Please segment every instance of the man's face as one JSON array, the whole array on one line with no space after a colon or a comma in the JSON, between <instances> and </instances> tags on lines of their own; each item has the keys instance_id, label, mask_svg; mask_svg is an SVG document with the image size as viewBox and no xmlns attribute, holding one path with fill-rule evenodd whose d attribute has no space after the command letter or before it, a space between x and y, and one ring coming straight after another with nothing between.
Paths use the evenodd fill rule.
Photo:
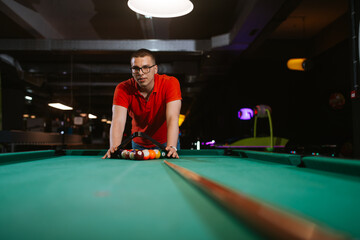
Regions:
<instances>
[{"instance_id":1,"label":"man's face","mask_svg":"<svg viewBox=\"0 0 360 240\"><path fill-rule=\"evenodd\" d=\"M132 75L141 88L145 88L150 85L151 86L154 82L154 76L157 72L157 65L154 66L154 62L152 58L148 56L143 57L131 58ZM139 68L143 68L140 71ZM146 71L149 70L148 74Z\"/></svg>"}]
</instances>

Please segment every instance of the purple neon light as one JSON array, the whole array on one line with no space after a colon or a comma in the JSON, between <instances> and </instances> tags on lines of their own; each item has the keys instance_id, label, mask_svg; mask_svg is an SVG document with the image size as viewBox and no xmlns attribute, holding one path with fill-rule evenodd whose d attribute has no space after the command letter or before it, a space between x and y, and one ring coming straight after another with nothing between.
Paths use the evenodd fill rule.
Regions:
<instances>
[{"instance_id":1,"label":"purple neon light","mask_svg":"<svg viewBox=\"0 0 360 240\"><path fill-rule=\"evenodd\" d=\"M204 143L206 144L204 145L210 145L211 146L215 145L216 142L213 140L209 142Z\"/></svg>"},{"instance_id":2,"label":"purple neon light","mask_svg":"<svg viewBox=\"0 0 360 240\"><path fill-rule=\"evenodd\" d=\"M241 120L250 120L254 115L254 111L252 109L248 108L241 108L238 113L238 118Z\"/></svg>"},{"instance_id":3,"label":"purple neon light","mask_svg":"<svg viewBox=\"0 0 360 240\"><path fill-rule=\"evenodd\" d=\"M272 146L234 146L224 145L222 146L215 146L218 148L268 148ZM282 148L286 146L281 145L276 145L272 147L275 148Z\"/></svg>"}]
</instances>

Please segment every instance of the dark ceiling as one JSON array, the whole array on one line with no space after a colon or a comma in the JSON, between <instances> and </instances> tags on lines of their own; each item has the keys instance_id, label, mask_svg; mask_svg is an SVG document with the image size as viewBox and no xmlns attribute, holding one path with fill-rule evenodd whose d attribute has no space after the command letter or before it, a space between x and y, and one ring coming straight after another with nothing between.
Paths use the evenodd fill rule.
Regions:
<instances>
[{"instance_id":1,"label":"dark ceiling","mask_svg":"<svg viewBox=\"0 0 360 240\"><path fill-rule=\"evenodd\" d=\"M0 61L14 67L17 71L27 93L33 97L33 107L28 107L35 112L47 108L47 102L58 101L73 105L78 112L90 112L100 117L111 117L112 96L115 87L118 83L131 77L129 69L129 57L132 51L141 48L147 48L156 52L159 72L178 77L182 87L183 99L182 113L190 115L192 105L211 79L225 75L234 61L240 58L258 58L272 56L316 55L346 38L348 33L344 29L344 22L348 21L348 3L344 0L193 0L194 10L188 15L171 19L149 18L135 13L127 7L127 0L61 0L1 0L0 5ZM320 39L332 38L324 44Z\"/></svg>"}]
</instances>

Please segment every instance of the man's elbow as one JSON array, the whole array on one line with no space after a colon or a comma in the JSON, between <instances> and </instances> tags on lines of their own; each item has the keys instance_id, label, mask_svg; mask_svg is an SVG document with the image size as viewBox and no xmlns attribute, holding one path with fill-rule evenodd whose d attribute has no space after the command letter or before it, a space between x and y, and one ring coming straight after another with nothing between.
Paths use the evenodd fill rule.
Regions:
<instances>
[{"instance_id":1,"label":"man's elbow","mask_svg":"<svg viewBox=\"0 0 360 240\"><path fill-rule=\"evenodd\" d=\"M177 126L178 127L179 118L178 117L175 117L171 118L167 121L169 126Z\"/></svg>"}]
</instances>

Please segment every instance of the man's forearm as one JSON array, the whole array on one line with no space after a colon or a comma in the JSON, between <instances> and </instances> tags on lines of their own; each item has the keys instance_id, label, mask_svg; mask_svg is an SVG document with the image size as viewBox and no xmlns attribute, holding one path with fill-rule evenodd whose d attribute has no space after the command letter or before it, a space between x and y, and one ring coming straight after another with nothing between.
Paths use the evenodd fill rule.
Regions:
<instances>
[{"instance_id":1,"label":"man's forearm","mask_svg":"<svg viewBox=\"0 0 360 240\"><path fill-rule=\"evenodd\" d=\"M124 131L125 128L127 109L123 107L119 106L113 105L113 120L110 128L109 145L110 143L109 149L103 158L110 158L112 153L116 150L117 147L121 144Z\"/></svg>"},{"instance_id":2,"label":"man's forearm","mask_svg":"<svg viewBox=\"0 0 360 240\"><path fill-rule=\"evenodd\" d=\"M172 146L176 147L177 146L178 138L179 133L178 120L174 119L176 120L172 120L168 125L167 138L167 146Z\"/></svg>"},{"instance_id":3,"label":"man's forearm","mask_svg":"<svg viewBox=\"0 0 360 240\"><path fill-rule=\"evenodd\" d=\"M112 122L110 130L110 138L109 136L110 144L110 148L115 148L119 146L121 144L124 131L125 127L127 113L127 109L123 107L115 105L113 105L113 115Z\"/></svg>"},{"instance_id":4,"label":"man's forearm","mask_svg":"<svg viewBox=\"0 0 360 240\"><path fill-rule=\"evenodd\" d=\"M110 143L110 147L117 147L121 144L123 135L124 129L119 126L117 126L117 124L112 125L110 129L110 139L109 137Z\"/></svg>"}]
</instances>

